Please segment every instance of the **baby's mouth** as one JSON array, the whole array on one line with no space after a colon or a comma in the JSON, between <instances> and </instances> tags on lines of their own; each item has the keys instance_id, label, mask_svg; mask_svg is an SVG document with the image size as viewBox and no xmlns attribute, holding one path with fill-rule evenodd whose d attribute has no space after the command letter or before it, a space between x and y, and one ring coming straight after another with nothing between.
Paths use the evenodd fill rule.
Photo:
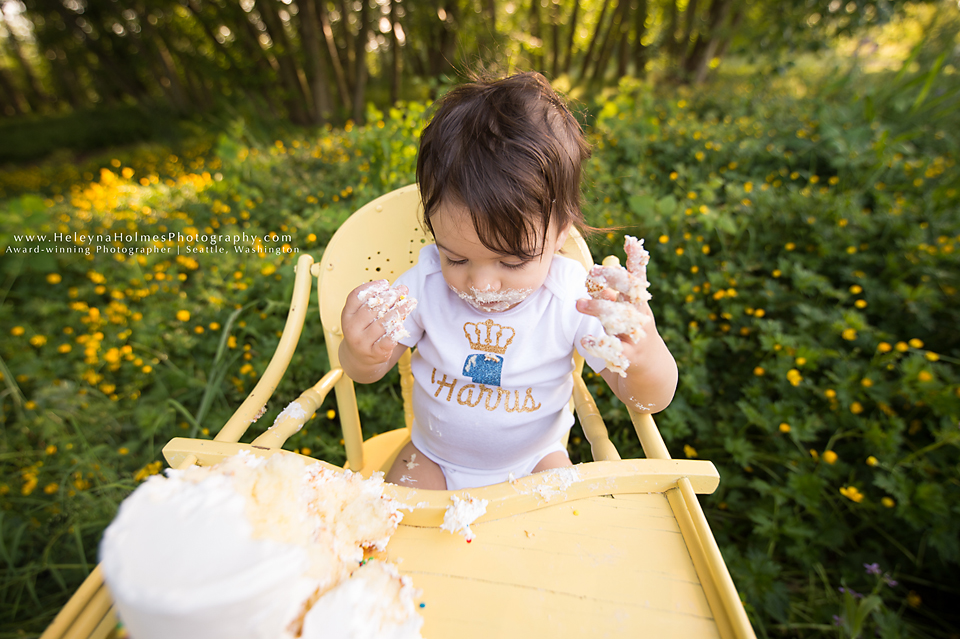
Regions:
<instances>
[{"instance_id":1,"label":"baby's mouth","mask_svg":"<svg viewBox=\"0 0 960 639\"><path fill-rule=\"evenodd\" d=\"M534 289L505 289L494 291L487 289L481 290L471 287L470 292L463 292L451 286L449 287L463 300L475 308L484 312L500 312L508 310L521 302L532 293Z\"/></svg>"}]
</instances>

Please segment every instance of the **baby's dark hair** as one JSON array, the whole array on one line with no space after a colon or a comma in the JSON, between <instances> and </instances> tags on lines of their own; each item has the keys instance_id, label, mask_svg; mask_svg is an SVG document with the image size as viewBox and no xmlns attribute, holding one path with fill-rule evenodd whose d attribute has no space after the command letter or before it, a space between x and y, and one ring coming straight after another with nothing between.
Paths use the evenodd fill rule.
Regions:
<instances>
[{"instance_id":1,"label":"baby's dark hair","mask_svg":"<svg viewBox=\"0 0 960 639\"><path fill-rule=\"evenodd\" d=\"M469 211L479 240L492 251L532 259L539 256L540 239L545 237L552 221L559 230L571 223L583 231L590 230L584 221L580 205L580 184L581 164L589 155L589 148L579 123L542 74L530 72L490 81L477 81L455 87L438 101L434 118L422 132L417 167L417 177L424 209L424 224L432 232L431 217L444 201L462 205Z\"/></svg>"}]
</instances>

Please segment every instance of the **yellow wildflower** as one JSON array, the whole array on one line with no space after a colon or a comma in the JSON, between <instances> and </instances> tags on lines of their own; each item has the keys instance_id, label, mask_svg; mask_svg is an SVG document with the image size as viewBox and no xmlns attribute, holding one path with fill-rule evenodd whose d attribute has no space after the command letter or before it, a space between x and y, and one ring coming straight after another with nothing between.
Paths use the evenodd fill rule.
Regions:
<instances>
[{"instance_id":1,"label":"yellow wildflower","mask_svg":"<svg viewBox=\"0 0 960 639\"><path fill-rule=\"evenodd\" d=\"M856 503L862 502L864 496L857 488L853 486L840 488L840 493L844 496Z\"/></svg>"},{"instance_id":2,"label":"yellow wildflower","mask_svg":"<svg viewBox=\"0 0 960 639\"><path fill-rule=\"evenodd\" d=\"M828 450L823 453L823 460L827 463L833 465L838 459L838 454L831 450Z\"/></svg>"},{"instance_id":3,"label":"yellow wildflower","mask_svg":"<svg viewBox=\"0 0 960 639\"><path fill-rule=\"evenodd\" d=\"M758 366L756 367L755 367L753 371L754 375L759 376L761 376L765 374L765 369L762 367Z\"/></svg>"},{"instance_id":4,"label":"yellow wildflower","mask_svg":"<svg viewBox=\"0 0 960 639\"><path fill-rule=\"evenodd\" d=\"M842 335L843 339L850 341L857 339L857 333L855 329L851 328L848 328L843 331L841 335Z\"/></svg>"},{"instance_id":5,"label":"yellow wildflower","mask_svg":"<svg viewBox=\"0 0 960 639\"><path fill-rule=\"evenodd\" d=\"M31 345L36 347L40 347L44 345L47 341L46 337L42 335L36 335L31 337L29 341Z\"/></svg>"},{"instance_id":6,"label":"yellow wildflower","mask_svg":"<svg viewBox=\"0 0 960 639\"><path fill-rule=\"evenodd\" d=\"M908 344L902 341L900 341L895 345L895 349L899 352L905 352L910 349L909 348Z\"/></svg>"},{"instance_id":7,"label":"yellow wildflower","mask_svg":"<svg viewBox=\"0 0 960 639\"><path fill-rule=\"evenodd\" d=\"M186 322L190 320L190 312L186 310L179 310L176 314L176 319L182 322Z\"/></svg>"},{"instance_id":8,"label":"yellow wildflower","mask_svg":"<svg viewBox=\"0 0 960 639\"><path fill-rule=\"evenodd\" d=\"M803 379L800 373L797 369L790 369L787 374L787 378L790 383L795 386L799 385Z\"/></svg>"},{"instance_id":9,"label":"yellow wildflower","mask_svg":"<svg viewBox=\"0 0 960 639\"><path fill-rule=\"evenodd\" d=\"M790 432L791 428L789 424L785 422L779 425L779 429L781 433L786 433Z\"/></svg>"},{"instance_id":10,"label":"yellow wildflower","mask_svg":"<svg viewBox=\"0 0 960 639\"><path fill-rule=\"evenodd\" d=\"M934 362L939 360L939 356L938 354L934 352L929 351L925 353L925 358L930 361Z\"/></svg>"},{"instance_id":11,"label":"yellow wildflower","mask_svg":"<svg viewBox=\"0 0 960 639\"><path fill-rule=\"evenodd\" d=\"M24 334L25 333L25 329L21 326L16 326L11 329L10 333L14 336L20 336Z\"/></svg>"},{"instance_id":12,"label":"yellow wildflower","mask_svg":"<svg viewBox=\"0 0 960 639\"><path fill-rule=\"evenodd\" d=\"M46 276L46 281L50 284L54 285L60 283L62 279L61 275L57 273L51 273Z\"/></svg>"},{"instance_id":13,"label":"yellow wildflower","mask_svg":"<svg viewBox=\"0 0 960 639\"><path fill-rule=\"evenodd\" d=\"M888 497L882 497L881 502L885 507L890 508L894 506L895 506L895 502L892 498Z\"/></svg>"},{"instance_id":14,"label":"yellow wildflower","mask_svg":"<svg viewBox=\"0 0 960 639\"><path fill-rule=\"evenodd\" d=\"M333 420L336 416L336 411L332 409L331 409L327 411L326 415L327 419Z\"/></svg>"},{"instance_id":15,"label":"yellow wildflower","mask_svg":"<svg viewBox=\"0 0 960 639\"><path fill-rule=\"evenodd\" d=\"M928 382L933 379L933 375L929 371L923 370L918 375L918 379L922 382Z\"/></svg>"},{"instance_id":16,"label":"yellow wildflower","mask_svg":"<svg viewBox=\"0 0 960 639\"><path fill-rule=\"evenodd\" d=\"M922 348L924 344L921 339L914 338L909 340L909 345L914 348Z\"/></svg>"},{"instance_id":17,"label":"yellow wildflower","mask_svg":"<svg viewBox=\"0 0 960 639\"><path fill-rule=\"evenodd\" d=\"M864 409L861 403L854 401L850 407L850 411L854 414L859 414L863 412Z\"/></svg>"},{"instance_id":18,"label":"yellow wildflower","mask_svg":"<svg viewBox=\"0 0 960 639\"><path fill-rule=\"evenodd\" d=\"M882 353L884 353L888 352L892 350L892 346L888 343L886 342L882 342L878 344L877 350Z\"/></svg>"},{"instance_id":19,"label":"yellow wildflower","mask_svg":"<svg viewBox=\"0 0 960 639\"><path fill-rule=\"evenodd\" d=\"M696 449L688 444L684 444L684 451L685 455L689 458L696 458L698 454L697 453Z\"/></svg>"},{"instance_id":20,"label":"yellow wildflower","mask_svg":"<svg viewBox=\"0 0 960 639\"><path fill-rule=\"evenodd\" d=\"M866 460L866 464L870 466L875 466L879 463L877 458L874 456L869 456Z\"/></svg>"}]
</instances>

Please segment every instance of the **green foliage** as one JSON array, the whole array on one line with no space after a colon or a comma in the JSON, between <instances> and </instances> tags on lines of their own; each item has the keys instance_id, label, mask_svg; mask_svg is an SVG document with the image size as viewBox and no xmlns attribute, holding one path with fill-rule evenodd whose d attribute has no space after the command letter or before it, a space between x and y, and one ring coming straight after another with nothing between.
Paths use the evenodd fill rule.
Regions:
<instances>
[{"instance_id":1,"label":"green foliage","mask_svg":"<svg viewBox=\"0 0 960 639\"><path fill-rule=\"evenodd\" d=\"M85 109L61 115L44 117L28 116L0 119L0 138L5 142L0 148L0 163L32 161L59 150L68 149L76 151L84 151L153 140L160 136L165 136L171 140L179 133L179 124L174 114L165 109L150 109L132 106L118 106Z\"/></svg>"},{"instance_id":2,"label":"green foliage","mask_svg":"<svg viewBox=\"0 0 960 639\"><path fill-rule=\"evenodd\" d=\"M960 325L958 110L946 109L958 85L933 56L913 71L879 77L856 73L794 93L796 78L765 80L724 79L705 91L655 91L627 80L592 110L588 122L596 152L586 168L585 211L592 226L626 228L594 238L594 255L621 254L623 232L646 237L657 324L681 369L679 394L657 421L673 454L711 459L722 473L720 489L703 503L758 635L946 637L956 624L950 596L960 554L960 471L956 462L960 436L960 336L949 327ZM0 177L4 186L30 175L33 194L11 188L0 206L0 249L33 247L26 234L47 234L44 246L82 252L5 253L0 290L2 425L0 451L0 633L39 633L94 563L100 533L125 495L143 478L160 470L159 449L174 435L212 436L246 396L274 352L289 304L297 250L319 256L335 229L361 204L414 179L416 146L426 107L405 103L384 113L369 111L367 126L274 138L238 119L214 142L198 141L190 154L153 147L129 150L84 169L52 166ZM309 319L293 364L248 440L328 368L316 316ZM402 424L396 373L358 390L367 434ZM333 399L287 445L335 463L344 459ZM625 411L595 375L587 380L623 457L642 456ZM574 461L589 459L589 446L577 430L569 446ZM104 253L102 248L162 248L168 253ZM52 234L112 236L77 244ZM152 239L111 239L135 231Z\"/></svg>"},{"instance_id":3,"label":"green foliage","mask_svg":"<svg viewBox=\"0 0 960 639\"><path fill-rule=\"evenodd\" d=\"M705 501L723 524L714 528L760 633L815 626L829 633L832 605L802 606L789 594L802 589L813 565L829 566L828 578L862 586L861 563L895 567L899 588L885 588L855 603L844 599L842 636L860 636L869 618L892 629L905 620L912 636L940 636L957 621L940 608L926 620L899 613L904 604L945 600L960 557L960 473L956 462L960 436L959 335L945 327L958 325L960 172L956 165L958 110L939 108L911 117L931 93L953 101L960 82L934 73L942 60L936 57L928 67L879 78L846 77L797 99L772 83L735 81L715 84L710 92L659 97L637 82L625 81L597 116L598 147L590 170L590 223L626 225L628 233L647 237L653 312L682 373L677 399L657 420L672 450L713 460L721 471L721 489ZM625 416L607 396L600 395L601 410L619 429L632 430ZM620 232L602 249L620 253ZM869 111L860 99L865 93L878 98Z\"/></svg>"}]
</instances>

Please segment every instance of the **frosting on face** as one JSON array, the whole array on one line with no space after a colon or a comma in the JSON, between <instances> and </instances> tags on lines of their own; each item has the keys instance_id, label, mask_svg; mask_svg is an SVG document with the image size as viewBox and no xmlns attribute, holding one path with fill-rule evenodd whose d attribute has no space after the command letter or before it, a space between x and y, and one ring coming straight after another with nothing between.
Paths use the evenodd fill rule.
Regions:
<instances>
[{"instance_id":1,"label":"frosting on face","mask_svg":"<svg viewBox=\"0 0 960 639\"><path fill-rule=\"evenodd\" d=\"M463 300L475 308L483 312L502 312L515 306L524 300L534 291L530 288L518 289L508 288L495 291L488 287L482 290L471 287L469 292L462 291L450 285L451 289Z\"/></svg>"}]
</instances>

